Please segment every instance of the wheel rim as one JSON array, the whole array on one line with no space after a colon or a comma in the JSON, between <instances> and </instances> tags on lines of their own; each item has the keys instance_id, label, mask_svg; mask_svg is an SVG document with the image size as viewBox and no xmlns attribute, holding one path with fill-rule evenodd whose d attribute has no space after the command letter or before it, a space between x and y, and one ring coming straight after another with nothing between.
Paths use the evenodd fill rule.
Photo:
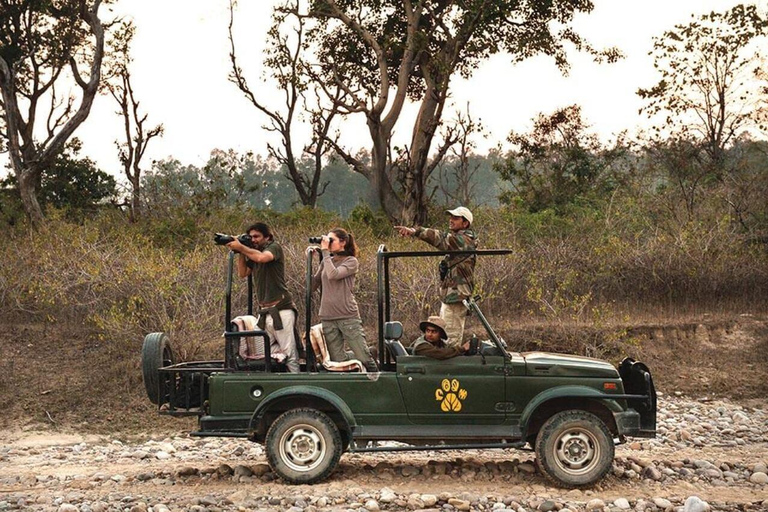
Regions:
<instances>
[{"instance_id":1,"label":"wheel rim","mask_svg":"<svg viewBox=\"0 0 768 512\"><path fill-rule=\"evenodd\" d=\"M166 345L163 347L161 367L164 367L173 365L173 355L170 347Z\"/></svg>"},{"instance_id":2,"label":"wheel rim","mask_svg":"<svg viewBox=\"0 0 768 512\"><path fill-rule=\"evenodd\" d=\"M293 470L301 472L311 471L321 463L325 456L327 448L326 444L319 430L311 425L305 424L300 424L289 429L282 435L279 445L280 458Z\"/></svg>"},{"instance_id":3,"label":"wheel rim","mask_svg":"<svg viewBox=\"0 0 768 512\"><path fill-rule=\"evenodd\" d=\"M597 464L600 458L601 451L599 442L595 436L588 430L581 428L572 428L565 431L556 439L555 446L555 458L558 465L561 469L573 475L579 475L590 472Z\"/></svg>"}]
</instances>

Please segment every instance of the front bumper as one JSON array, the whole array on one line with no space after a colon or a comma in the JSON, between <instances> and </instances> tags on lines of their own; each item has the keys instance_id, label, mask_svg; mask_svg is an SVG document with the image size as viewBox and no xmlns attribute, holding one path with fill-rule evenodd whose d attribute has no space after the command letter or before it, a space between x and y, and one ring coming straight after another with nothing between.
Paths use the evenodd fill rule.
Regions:
<instances>
[{"instance_id":1,"label":"front bumper","mask_svg":"<svg viewBox=\"0 0 768 512\"><path fill-rule=\"evenodd\" d=\"M647 438L656 438L656 429L642 428L641 416L638 411L631 409L626 411L614 413L614 417L616 424L619 436Z\"/></svg>"}]
</instances>

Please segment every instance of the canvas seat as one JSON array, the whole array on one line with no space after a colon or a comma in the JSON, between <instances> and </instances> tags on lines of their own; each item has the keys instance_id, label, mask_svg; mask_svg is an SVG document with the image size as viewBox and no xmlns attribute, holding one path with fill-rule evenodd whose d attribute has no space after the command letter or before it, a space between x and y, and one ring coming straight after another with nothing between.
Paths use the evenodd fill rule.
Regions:
<instances>
[{"instance_id":1,"label":"canvas seat","mask_svg":"<svg viewBox=\"0 0 768 512\"><path fill-rule=\"evenodd\" d=\"M341 362L333 361L330 359L322 329L322 324L316 324L310 328L310 341L316 357L321 364L327 371L340 372L356 372L366 373L366 370L362 362L356 359L350 359Z\"/></svg>"},{"instance_id":2,"label":"canvas seat","mask_svg":"<svg viewBox=\"0 0 768 512\"><path fill-rule=\"evenodd\" d=\"M256 362L265 360L265 355L264 344L262 338L253 336L239 337L237 355L247 364L252 361ZM243 315L235 318L231 322L235 328L233 330L238 332L259 330L258 323L258 317L251 315ZM275 340L270 340L270 356L273 361L279 364L283 364L287 356L282 351L280 347Z\"/></svg>"}]
</instances>

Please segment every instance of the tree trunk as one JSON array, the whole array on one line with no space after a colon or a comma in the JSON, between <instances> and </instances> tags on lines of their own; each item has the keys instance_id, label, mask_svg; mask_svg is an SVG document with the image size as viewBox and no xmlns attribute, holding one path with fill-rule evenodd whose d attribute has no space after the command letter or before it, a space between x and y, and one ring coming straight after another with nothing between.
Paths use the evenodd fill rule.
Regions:
<instances>
[{"instance_id":1,"label":"tree trunk","mask_svg":"<svg viewBox=\"0 0 768 512\"><path fill-rule=\"evenodd\" d=\"M395 222L405 221L401 217L402 201L394 187L392 182L396 177L397 169L393 168L389 154L389 135L380 122L369 118L368 123L373 143L372 156L372 170L370 180L382 208L389 218Z\"/></svg>"},{"instance_id":2,"label":"tree trunk","mask_svg":"<svg viewBox=\"0 0 768 512\"><path fill-rule=\"evenodd\" d=\"M138 219L141 207L140 200L140 183L138 177L138 175L134 175L136 179L131 180L132 190L129 219L131 223L135 223Z\"/></svg>"},{"instance_id":3,"label":"tree trunk","mask_svg":"<svg viewBox=\"0 0 768 512\"><path fill-rule=\"evenodd\" d=\"M42 225L44 218L43 213L37 198L37 191L40 174L40 170L28 167L23 169L16 169L18 187L24 209L30 220L32 227L36 229Z\"/></svg>"},{"instance_id":4,"label":"tree trunk","mask_svg":"<svg viewBox=\"0 0 768 512\"><path fill-rule=\"evenodd\" d=\"M404 185L402 215L403 221L409 224L421 225L426 222L428 203L427 198L426 185L431 171L429 167L429 154L435 133L440 121L445 98L431 80L421 104L418 116L415 123L410 151L410 157Z\"/></svg>"}]
</instances>

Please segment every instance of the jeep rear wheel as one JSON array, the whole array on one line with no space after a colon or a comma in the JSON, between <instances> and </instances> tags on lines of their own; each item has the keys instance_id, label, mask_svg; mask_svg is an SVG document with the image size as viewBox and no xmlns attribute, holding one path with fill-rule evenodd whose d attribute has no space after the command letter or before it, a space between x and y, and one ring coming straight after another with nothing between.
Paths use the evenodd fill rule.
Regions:
<instances>
[{"instance_id":1,"label":"jeep rear wheel","mask_svg":"<svg viewBox=\"0 0 768 512\"><path fill-rule=\"evenodd\" d=\"M158 370L163 367L174 364L174 356L170 344L168 336L164 333L160 332L156 332L147 335L144 339L142 350L142 364L143 378L147 394L151 402L155 404L160 404L168 398L161 396L160 387L160 375Z\"/></svg>"},{"instance_id":2,"label":"jeep rear wheel","mask_svg":"<svg viewBox=\"0 0 768 512\"><path fill-rule=\"evenodd\" d=\"M327 415L314 409L305 409L288 410L276 419L267 433L265 445L269 463L274 472L286 482L294 484L311 484L322 480L329 476L336 467L340 459L342 442L339 430Z\"/></svg>"},{"instance_id":3,"label":"jeep rear wheel","mask_svg":"<svg viewBox=\"0 0 768 512\"><path fill-rule=\"evenodd\" d=\"M539 432L535 443L536 460L538 467L550 480L568 487L579 487L591 485L601 479L611 468L614 456L614 448L613 439L607 427L598 417L586 411L568 410L556 414L547 420Z\"/></svg>"}]
</instances>

